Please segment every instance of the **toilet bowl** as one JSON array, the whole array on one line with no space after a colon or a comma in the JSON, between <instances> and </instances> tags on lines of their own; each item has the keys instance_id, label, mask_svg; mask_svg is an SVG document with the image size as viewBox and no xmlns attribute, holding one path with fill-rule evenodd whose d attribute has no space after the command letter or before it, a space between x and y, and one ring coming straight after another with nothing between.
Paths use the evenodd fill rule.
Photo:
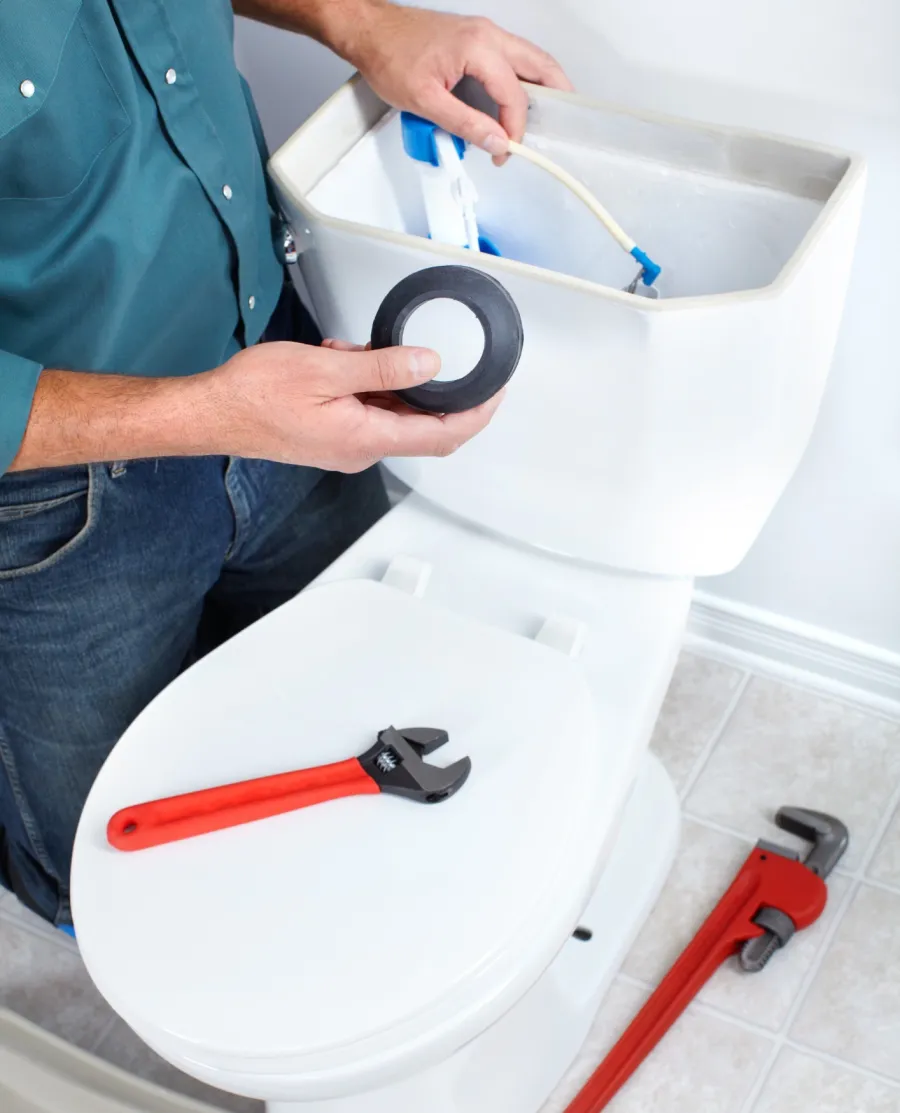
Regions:
<instances>
[{"instance_id":1,"label":"toilet bowl","mask_svg":"<svg viewBox=\"0 0 900 1113\"><path fill-rule=\"evenodd\" d=\"M97 777L78 828L72 872L73 913L84 962L103 996L148 1045L184 1071L228 1091L263 1099L274 1113L538 1113L580 1048L603 994L660 890L677 847L679 808L673 784L646 748L679 651L695 575L733 566L755 536L802 454L824 384L852 251L864 177L858 159L788 141L647 118L534 89L531 140L582 160L593 187L632 212L631 223L671 270L658 303L621 292L628 278L600 232L580 224L583 214L521 168L521 180L473 159L484 226L504 257L479 256L427 240L393 114L357 79L340 91L273 159L272 172L300 243L303 275L326 333L362 341L386 290L420 267L453 260L491 271L520 307L526 339L521 364L492 427L449 460L388 462L413 490L308 589L194 666L153 702L123 736ZM149 799L354 756L387 725L443 727L451 737L434 762L472 758L471 776L457 795L435 807L380 795L341 800L149 850L123 854L107 844L106 823L119 808ZM723 232L725 260L688 220L691 211ZM666 188L683 189L677 235L667 223Z\"/></svg>"}]
</instances>

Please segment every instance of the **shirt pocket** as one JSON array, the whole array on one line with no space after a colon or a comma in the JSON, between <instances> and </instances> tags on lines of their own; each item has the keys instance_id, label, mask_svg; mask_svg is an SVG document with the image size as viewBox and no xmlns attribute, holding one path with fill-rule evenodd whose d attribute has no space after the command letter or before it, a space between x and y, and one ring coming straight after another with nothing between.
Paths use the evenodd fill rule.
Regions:
<instances>
[{"instance_id":1,"label":"shirt pocket","mask_svg":"<svg viewBox=\"0 0 900 1113\"><path fill-rule=\"evenodd\" d=\"M81 20L82 0L0 0L0 199L48 199L68 196L82 183L103 151L129 126L130 120L105 71Z\"/></svg>"}]
</instances>

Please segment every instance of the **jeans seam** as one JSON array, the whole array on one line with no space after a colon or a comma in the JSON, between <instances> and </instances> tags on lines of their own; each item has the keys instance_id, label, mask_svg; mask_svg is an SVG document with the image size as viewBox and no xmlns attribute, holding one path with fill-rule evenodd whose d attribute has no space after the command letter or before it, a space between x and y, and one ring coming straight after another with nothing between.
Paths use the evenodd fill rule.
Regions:
<instances>
[{"instance_id":1,"label":"jeans seam","mask_svg":"<svg viewBox=\"0 0 900 1113\"><path fill-rule=\"evenodd\" d=\"M32 811L23 792L14 756L4 734L2 724L0 724L0 760L6 773L24 830L29 840L31 852L43 869L59 883L59 879L55 868L50 859L40 834L34 821Z\"/></svg>"},{"instance_id":2,"label":"jeans seam","mask_svg":"<svg viewBox=\"0 0 900 1113\"><path fill-rule=\"evenodd\" d=\"M229 457L224 480L224 490L230 506L234 521L234 531L232 540L224 555L224 562L228 562L239 546L241 539L241 530L242 522L249 519L249 508L243 491L240 489L237 468L239 457Z\"/></svg>"},{"instance_id":3,"label":"jeans seam","mask_svg":"<svg viewBox=\"0 0 900 1113\"><path fill-rule=\"evenodd\" d=\"M0 509L0 524L19 521L25 518L50 510L55 509L70 502L88 495L89 491L89 485L86 489L55 498L20 504Z\"/></svg>"},{"instance_id":4,"label":"jeans seam","mask_svg":"<svg viewBox=\"0 0 900 1113\"><path fill-rule=\"evenodd\" d=\"M100 492L99 474L98 469L103 465L88 465L87 511L84 524L76 534L58 550L43 560L23 567L0 572L0 583L38 574L51 568L83 544L95 530L99 514Z\"/></svg>"}]
</instances>

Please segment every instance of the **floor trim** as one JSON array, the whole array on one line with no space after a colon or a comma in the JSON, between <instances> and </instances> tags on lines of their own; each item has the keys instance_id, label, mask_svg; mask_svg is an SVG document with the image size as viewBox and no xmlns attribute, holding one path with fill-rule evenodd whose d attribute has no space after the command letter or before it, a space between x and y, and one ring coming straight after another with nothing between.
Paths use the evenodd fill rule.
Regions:
<instances>
[{"instance_id":1,"label":"floor trim","mask_svg":"<svg viewBox=\"0 0 900 1113\"><path fill-rule=\"evenodd\" d=\"M754 607L750 607L703 592L696 592L687 629L686 647L752 671L795 683L894 717L900 717L900 655Z\"/></svg>"}]
</instances>

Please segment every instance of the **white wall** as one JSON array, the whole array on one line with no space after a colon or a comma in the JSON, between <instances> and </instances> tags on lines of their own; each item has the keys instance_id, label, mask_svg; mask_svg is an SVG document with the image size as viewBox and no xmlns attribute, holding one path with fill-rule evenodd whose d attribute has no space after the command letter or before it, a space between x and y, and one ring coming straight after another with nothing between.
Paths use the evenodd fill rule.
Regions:
<instances>
[{"instance_id":1,"label":"white wall","mask_svg":"<svg viewBox=\"0 0 900 1113\"><path fill-rule=\"evenodd\" d=\"M874 649L900 652L900 321L900 157L900 0L680 0L640 0L454 0L437 6L485 14L541 44L561 59L580 92L630 105L801 136L865 153L870 163L870 182L855 269L838 352L815 437L803 465L751 554L735 573L701 585L706 593L867 643ZM243 25L238 32L238 61L254 90L271 144L279 144L350 72L316 44L253 25Z\"/></svg>"}]
</instances>

